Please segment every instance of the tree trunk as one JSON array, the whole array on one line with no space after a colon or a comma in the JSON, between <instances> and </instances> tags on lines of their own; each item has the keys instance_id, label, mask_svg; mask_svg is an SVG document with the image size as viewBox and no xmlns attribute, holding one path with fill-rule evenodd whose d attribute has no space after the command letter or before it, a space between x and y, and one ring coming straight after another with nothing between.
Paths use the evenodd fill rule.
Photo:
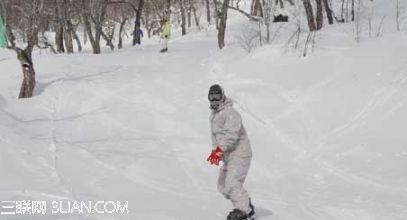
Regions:
<instances>
[{"instance_id":1,"label":"tree trunk","mask_svg":"<svg viewBox=\"0 0 407 220\"><path fill-rule=\"evenodd\" d=\"M57 0L57 5L59 14L58 14L61 25L63 28L63 37L65 45L66 51L68 53L73 53L73 48L72 31L69 24L70 23L70 19L68 10L69 6L67 3L67 0Z\"/></svg>"},{"instance_id":2,"label":"tree trunk","mask_svg":"<svg viewBox=\"0 0 407 220\"><path fill-rule=\"evenodd\" d=\"M351 0L346 0L345 9L346 9L345 14L345 18L346 22L349 22L349 1Z\"/></svg>"},{"instance_id":3,"label":"tree trunk","mask_svg":"<svg viewBox=\"0 0 407 220\"><path fill-rule=\"evenodd\" d=\"M82 0L83 8L82 12L82 16L86 32L92 47L94 55L95 54L99 54L101 53L100 46L100 36L98 42L93 35L92 28L90 20L90 10L87 3L89 3L85 0Z\"/></svg>"},{"instance_id":4,"label":"tree trunk","mask_svg":"<svg viewBox=\"0 0 407 220\"><path fill-rule=\"evenodd\" d=\"M311 0L303 0L303 2L305 9L307 17L308 24L310 32L311 31L315 31L316 29L315 19L314 16L311 2L309 1Z\"/></svg>"},{"instance_id":5,"label":"tree trunk","mask_svg":"<svg viewBox=\"0 0 407 220\"><path fill-rule=\"evenodd\" d=\"M63 30L64 30L61 24L60 23L59 21L58 24L56 28L55 41L57 48L57 52L60 53L64 53L65 51L63 41Z\"/></svg>"},{"instance_id":6,"label":"tree trunk","mask_svg":"<svg viewBox=\"0 0 407 220\"><path fill-rule=\"evenodd\" d=\"M227 21L227 17L229 2L229 0L224 0L222 7L222 10L220 16L220 21L218 35L218 44L220 49L223 49L225 46L225 36Z\"/></svg>"},{"instance_id":7,"label":"tree trunk","mask_svg":"<svg viewBox=\"0 0 407 220\"><path fill-rule=\"evenodd\" d=\"M219 30L219 21L221 12L220 12L218 7L217 0L213 0L214 6L215 19L216 29Z\"/></svg>"},{"instance_id":8,"label":"tree trunk","mask_svg":"<svg viewBox=\"0 0 407 220\"><path fill-rule=\"evenodd\" d=\"M344 21L344 10L345 0L342 0L341 7L341 20Z\"/></svg>"},{"instance_id":9,"label":"tree trunk","mask_svg":"<svg viewBox=\"0 0 407 220\"><path fill-rule=\"evenodd\" d=\"M186 19L185 6L183 0L179 0L179 4L181 9L181 21L182 35L186 35Z\"/></svg>"},{"instance_id":10,"label":"tree trunk","mask_svg":"<svg viewBox=\"0 0 407 220\"><path fill-rule=\"evenodd\" d=\"M126 23L128 19L126 18L124 18L120 25L119 34L119 38L118 49L122 49L123 47L122 32L123 32L124 26Z\"/></svg>"},{"instance_id":11,"label":"tree trunk","mask_svg":"<svg viewBox=\"0 0 407 220\"><path fill-rule=\"evenodd\" d=\"M8 21L5 21L6 33L9 44L8 48L14 50L21 65L23 72L23 81L20 89L19 98L29 98L33 96L34 89L36 83L34 66L32 58L32 51L34 46L38 44L38 36L39 32L40 16L43 11L40 11L39 2L38 0L33 0L30 2L34 6L32 11L30 11L28 23L28 27L25 31L27 38L27 45L24 50L18 47L15 42L16 39L13 33ZM12 11L7 6L6 11Z\"/></svg>"},{"instance_id":12,"label":"tree trunk","mask_svg":"<svg viewBox=\"0 0 407 220\"><path fill-rule=\"evenodd\" d=\"M271 32L270 28L272 20L272 1L270 0L266 0L263 5L264 12L264 24L266 27L266 42L269 44L271 41L270 30Z\"/></svg>"},{"instance_id":13,"label":"tree trunk","mask_svg":"<svg viewBox=\"0 0 407 220\"><path fill-rule=\"evenodd\" d=\"M27 37L33 39L33 41L28 40L29 44L24 50L20 48L15 45L15 38L12 33L11 29L7 24L7 37L11 43L12 46L8 48L15 51L17 55L17 59L18 59L22 68L23 74L23 81L20 88L20 92L18 97L19 99L24 98L29 98L33 96L34 90L36 84L34 67L32 59L32 43L35 43L37 37L29 36ZM36 31L32 31L34 35L39 33Z\"/></svg>"},{"instance_id":14,"label":"tree trunk","mask_svg":"<svg viewBox=\"0 0 407 220\"><path fill-rule=\"evenodd\" d=\"M355 0L352 0L351 5L351 21L355 21Z\"/></svg>"},{"instance_id":15,"label":"tree trunk","mask_svg":"<svg viewBox=\"0 0 407 220\"><path fill-rule=\"evenodd\" d=\"M281 10L283 7L284 9L284 4L282 0L277 0L280 5Z\"/></svg>"},{"instance_id":16,"label":"tree trunk","mask_svg":"<svg viewBox=\"0 0 407 220\"><path fill-rule=\"evenodd\" d=\"M316 29L319 30L323 27L323 11L322 0L316 0L317 7L316 22Z\"/></svg>"},{"instance_id":17,"label":"tree trunk","mask_svg":"<svg viewBox=\"0 0 407 220\"><path fill-rule=\"evenodd\" d=\"M210 25L211 21L211 17L210 8L210 4L209 0L206 0L206 11L207 21Z\"/></svg>"},{"instance_id":18,"label":"tree trunk","mask_svg":"<svg viewBox=\"0 0 407 220\"><path fill-rule=\"evenodd\" d=\"M188 7L187 16L188 20L187 18L188 24L188 28L191 28L192 24L192 5L191 0L188 1Z\"/></svg>"},{"instance_id":19,"label":"tree trunk","mask_svg":"<svg viewBox=\"0 0 407 220\"><path fill-rule=\"evenodd\" d=\"M98 6L99 10L97 12L97 18L93 19L93 22L95 26L95 40L97 44L100 47L100 41L103 34L103 23L105 18L106 8L105 0L103 1L99 0L97 4L101 4L99 5ZM107 45L109 45L109 41L105 38ZM112 46L111 44L110 46ZM100 48L99 49L100 52Z\"/></svg>"},{"instance_id":20,"label":"tree trunk","mask_svg":"<svg viewBox=\"0 0 407 220\"><path fill-rule=\"evenodd\" d=\"M100 44L101 37L103 37L106 41L109 46L114 48L114 45L108 40L109 38L104 35L103 30L103 24L105 20L107 6L108 0L100 0L95 2L91 1L92 5L92 8L96 9L94 11L95 11L93 16L87 13L90 13L88 12L85 13L88 14L88 18L89 24L90 26L90 22L89 19L93 19L92 20L94 24L95 31L95 35L93 39L93 44L91 39L91 41L93 49L95 54L99 54L101 53ZM88 31L88 35L92 33ZM86 9L91 12L92 12L92 10ZM88 27L91 28L91 26Z\"/></svg>"},{"instance_id":21,"label":"tree trunk","mask_svg":"<svg viewBox=\"0 0 407 220\"><path fill-rule=\"evenodd\" d=\"M67 54L68 53L72 53L74 52L73 49L73 42L72 35L73 35L72 31L68 28L66 28L64 32L65 46Z\"/></svg>"},{"instance_id":22,"label":"tree trunk","mask_svg":"<svg viewBox=\"0 0 407 220\"><path fill-rule=\"evenodd\" d=\"M78 50L80 53L82 50L82 45L80 39L77 34L75 28L74 30L73 26L71 22L69 22L70 26L70 28L72 31L72 35L75 40L77 44Z\"/></svg>"},{"instance_id":23,"label":"tree trunk","mask_svg":"<svg viewBox=\"0 0 407 220\"><path fill-rule=\"evenodd\" d=\"M141 44L141 35L139 34L141 30L141 19L142 13L144 6L144 0L139 0L139 3L138 8L136 12L136 17L133 35L133 46L135 46L137 44Z\"/></svg>"},{"instance_id":24,"label":"tree trunk","mask_svg":"<svg viewBox=\"0 0 407 220\"><path fill-rule=\"evenodd\" d=\"M94 54L99 54L101 53L100 46L99 42L97 42L93 35L92 30L91 23L90 23L88 15L85 15L83 18L85 27L87 34L88 37L91 44L92 48Z\"/></svg>"},{"instance_id":25,"label":"tree trunk","mask_svg":"<svg viewBox=\"0 0 407 220\"><path fill-rule=\"evenodd\" d=\"M112 40L113 40L113 36L109 36L104 33L103 30L100 30L100 34L102 38L106 41L106 45L108 45L112 51L113 51L115 47L114 46ZM113 32L114 34L114 31Z\"/></svg>"},{"instance_id":26,"label":"tree trunk","mask_svg":"<svg viewBox=\"0 0 407 220\"><path fill-rule=\"evenodd\" d=\"M65 51L63 41L63 31L64 33L63 25L63 21L62 23L59 17L58 18L58 22L56 22L57 27L56 25L55 36L55 43L57 47L57 52L60 53L64 53ZM55 10L56 15L58 15L60 14L58 5L57 7L56 5ZM57 4L57 1L55 0L55 4Z\"/></svg>"},{"instance_id":27,"label":"tree trunk","mask_svg":"<svg viewBox=\"0 0 407 220\"><path fill-rule=\"evenodd\" d=\"M264 17L263 16L263 11L262 6L260 0L253 0L252 2L251 11L251 15L256 16Z\"/></svg>"},{"instance_id":28,"label":"tree trunk","mask_svg":"<svg viewBox=\"0 0 407 220\"><path fill-rule=\"evenodd\" d=\"M18 47L15 42L16 39L5 15L5 30L7 39L9 43L8 49L11 49L15 51L18 59L22 68L23 74L23 80L18 98L29 98L33 96L34 90L36 83L34 66L32 58L32 51L34 46L38 44L38 40L40 17L41 13L44 13L40 9L38 0L32 0L31 4L35 7L29 13L28 28L24 32L27 37L27 45L24 50ZM0 2L0 8L5 10L11 13L11 9L9 4L3 6L3 2Z\"/></svg>"},{"instance_id":29,"label":"tree trunk","mask_svg":"<svg viewBox=\"0 0 407 220\"><path fill-rule=\"evenodd\" d=\"M17 54L17 57L22 67L23 73L23 81L21 86L19 95L18 99L25 98L29 98L33 96L33 94L36 82L35 77L35 72L32 60L32 50L28 45L27 48L24 50L17 48L15 50Z\"/></svg>"},{"instance_id":30,"label":"tree trunk","mask_svg":"<svg viewBox=\"0 0 407 220\"><path fill-rule=\"evenodd\" d=\"M323 0L324 7L327 15L328 22L329 24L333 24L333 14L331 8L330 8L328 0Z\"/></svg>"},{"instance_id":31,"label":"tree trunk","mask_svg":"<svg viewBox=\"0 0 407 220\"><path fill-rule=\"evenodd\" d=\"M167 0L167 3L165 11L165 16L163 17L167 18L168 21L172 20L171 19L171 0Z\"/></svg>"}]
</instances>

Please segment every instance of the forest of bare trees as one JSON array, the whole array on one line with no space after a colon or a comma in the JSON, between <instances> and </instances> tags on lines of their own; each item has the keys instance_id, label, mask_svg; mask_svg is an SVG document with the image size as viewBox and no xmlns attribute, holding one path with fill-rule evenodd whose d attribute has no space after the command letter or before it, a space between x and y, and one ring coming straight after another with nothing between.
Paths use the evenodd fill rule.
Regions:
<instances>
[{"instance_id":1,"label":"forest of bare trees","mask_svg":"<svg viewBox=\"0 0 407 220\"><path fill-rule=\"evenodd\" d=\"M75 50L82 51L82 45L89 42L92 47L93 53L97 54L101 52L101 40L103 39L107 46L113 49L122 47L121 37L125 34L123 27L128 24L133 25L134 30L144 28L150 37L158 31L160 27L160 21L165 17L169 18L173 16L173 20L179 21L180 26L183 28L183 34L186 34L186 29L194 25L198 27L202 15L198 14L197 9L205 6L205 3L198 0L138 0L37 0L33 1L15 0L1 0L1 15L9 31L8 40L13 39L11 34L26 43L29 38L30 32L26 27L34 22L40 38L33 46L40 46L52 47L56 53L73 53ZM46 39L44 33L48 31L55 32L55 39ZM118 45L112 44L118 39ZM85 35L82 37L78 36L80 33ZM80 42L82 38L86 42ZM49 42L55 42L53 46ZM134 39L134 41L139 41L139 39Z\"/></svg>"},{"instance_id":2,"label":"forest of bare trees","mask_svg":"<svg viewBox=\"0 0 407 220\"><path fill-rule=\"evenodd\" d=\"M199 26L199 18L196 10L206 3L197 0L91 0L0 0L0 14L4 22L8 44L7 48L15 51L21 64L24 77L19 98L32 97L35 84L35 71L32 58L33 48L48 48L54 53L73 53L82 50L84 44L90 44L94 54L100 54L103 43L112 50L123 48L123 35L133 35L133 45L140 41L140 36L132 33L143 27L146 31L148 37L159 33L161 19L173 16L173 20L179 20L183 30L183 34L186 34L186 29L194 25ZM131 33L125 33L124 25L132 24L134 28ZM54 32L55 39L48 39L46 32Z\"/></svg>"},{"instance_id":3,"label":"forest of bare trees","mask_svg":"<svg viewBox=\"0 0 407 220\"><path fill-rule=\"evenodd\" d=\"M24 98L32 96L35 85L35 71L32 58L34 48L47 48L54 53L73 53L82 51L84 45L90 45L94 54L100 54L105 45L112 50L123 48L123 36L133 37L133 45L140 44L140 35L133 34L142 28L146 33L146 37L151 37L159 34L162 19L169 19L173 25L180 27L182 35L186 35L191 27L203 28L202 23L215 26L218 31L218 45L220 49L225 47L225 37L227 26L228 10L235 10L266 29L266 43L271 43L271 23L276 21L276 9L291 6L301 6L306 18L309 33L322 29L327 24L350 22L355 20L355 7L360 0L338 0L334 3L341 5L341 10L334 12L332 8L332 0L251 0L250 12L241 8L242 0L29 0L0 0L0 14L4 23L8 44L7 48L15 51L21 64L24 78L19 97ZM47 35L47 31L55 35ZM279 18L289 20L283 16ZM302 30L298 26L298 31Z\"/></svg>"}]
</instances>

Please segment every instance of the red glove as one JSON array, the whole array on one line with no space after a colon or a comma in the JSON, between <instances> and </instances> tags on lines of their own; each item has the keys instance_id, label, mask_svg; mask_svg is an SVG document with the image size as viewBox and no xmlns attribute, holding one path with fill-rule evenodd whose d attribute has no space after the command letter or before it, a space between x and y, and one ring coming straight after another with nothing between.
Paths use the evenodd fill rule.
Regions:
<instances>
[{"instance_id":1,"label":"red glove","mask_svg":"<svg viewBox=\"0 0 407 220\"><path fill-rule=\"evenodd\" d=\"M208 161L213 165L213 164L218 165L219 165L219 163L222 158L223 150L218 146L217 145L216 149L212 150L212 151L210 155L207 160Z\"/></svg>"}]
</instances>

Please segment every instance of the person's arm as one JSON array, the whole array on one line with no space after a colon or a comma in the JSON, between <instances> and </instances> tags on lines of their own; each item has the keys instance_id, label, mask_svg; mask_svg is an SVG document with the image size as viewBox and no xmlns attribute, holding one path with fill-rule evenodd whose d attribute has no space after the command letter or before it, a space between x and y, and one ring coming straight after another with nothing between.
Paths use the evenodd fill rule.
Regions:
<instances>
[{"instance_id":1,"label":"person's arm","mask_svg":"<svg viewBox=\"0 0 407 220\"><path fill-rule=\"evenodd\" d=\"M215 144L218 146L225 152L229 152L234 151L236 147L236 143L238 142L239 138L239 134L242 126L242 122L241 117L237 111L233 110L228 110L228 112L223 113L224 115L223 114L224 123L219 123L214 125L216 126L214 135L217 143Z\"/></svg>"}]
</instances>

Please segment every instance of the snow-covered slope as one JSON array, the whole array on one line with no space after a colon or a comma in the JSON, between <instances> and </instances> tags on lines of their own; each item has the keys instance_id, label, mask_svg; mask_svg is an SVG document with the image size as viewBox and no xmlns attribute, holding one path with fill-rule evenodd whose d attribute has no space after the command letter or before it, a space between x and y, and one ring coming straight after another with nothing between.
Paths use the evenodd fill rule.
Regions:
<instances>
[{"instance_id":1,"label":"snow-covered slope","mask_svg":"<svg viewBox=\"0 0 407 220\"><path fill-rule=\"evenodd\" d=\"M407 138L405 134L407 127L407 36L405 32L388 34L381 38L365 40L359 44L349 43L333 44L332 35L343 39L340 28L320 33L317 51L304 58L295 53L286 53L278 46L263 47L248 55L235 44L231 44L223 51L217 51L215 31L202 32L172 41L168 54L158 54L159 46L153 44L100 55L83 54L67 55L36 54L35 59L38 83L35 97L24 100L16 100L21 78L20 70L14 54L9 51L0 51L0 200L40 200L129 201L130 214L57 215L39 216L8 216L0 215L0 219L116 219L186 220L224 219L231 206L216 190L217 168L209 165L205 160L210 150L207 91L212 83L221 83L241 113L254 149L253 163L246 184L257 210L259 219L270 220L350 220L401 220L407 218ZM239 20L235 20L230 30L238 29Z\"/></svg>"}]
</instances>

